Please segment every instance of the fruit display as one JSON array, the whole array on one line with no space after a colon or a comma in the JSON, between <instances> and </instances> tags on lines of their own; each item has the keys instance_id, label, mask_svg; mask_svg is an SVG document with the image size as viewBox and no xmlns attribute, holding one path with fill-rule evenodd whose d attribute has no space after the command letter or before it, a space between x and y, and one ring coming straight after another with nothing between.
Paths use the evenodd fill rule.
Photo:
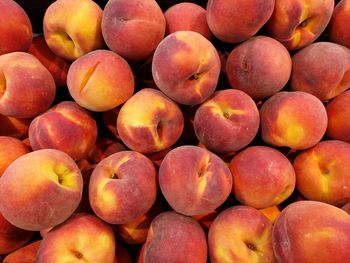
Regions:
<instances>
[{"instance_id":1,"label":"fruit display","mask_svg":"<svg viewBox=\"0 0 350 263\"><path fill-rule=\"evenodd\" d=\"M350 263L350 0L53 0L0 0L0 263L318 263Z\"/></svg>"}]
</instances>

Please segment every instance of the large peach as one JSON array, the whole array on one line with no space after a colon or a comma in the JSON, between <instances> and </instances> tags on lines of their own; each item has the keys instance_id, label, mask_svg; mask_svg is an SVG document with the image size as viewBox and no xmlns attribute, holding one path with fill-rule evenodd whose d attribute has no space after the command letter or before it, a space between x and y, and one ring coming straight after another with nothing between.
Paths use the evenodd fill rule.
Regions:
<instances>
[{"instance_id":1,"label":"large peach","mask_svg":"<svg viewBox=\"0 0 350 263\"><path fill-rule=\"evenodd\" d=\"M159 43L164 38L166 22L162 11L158 4L155 0L130 0L126 1L120 0L109 0L105 6L103 11L102 24L102 31L105 42L110 49L129 60L143 60L150 56L154 51Z\"/></svg>"},{"instance_id":2,"label":"large peach","mask_svg":"<svg viewBox=\"0 0 350 263\"><path fill-rule=\"evenodd\" d=\"M134 91L134 78L133 73L128 63L120 56L112 51L104 50L96 50L85 55L73 62L69 69L67 79L67 83L70 94L77 103L81 106L92 111L102 112L110 110L118 106L131 97Z\"/></svg>"},{"instance_id":3,"label":"large peach","mask_svg":"<svg viewBox=\"0 0 350 263\"><path fill-rule=\"evenodd\" d=\"M334 0L320 0L316 1L312 0L276 0L275 7L272 15L267 24L267 28L268 34L286 46L288 50L293 50L300 49L314 42L321 34L325 29L330 20L334 7Z\"/></svg>"},{"instance_id":4,"label":"large peach","mask_svg":"<svg viewBox=\"0 0 350 263\"><path fill-rule=\"evenodd\" d=\"M56 89L53 77L47 69L33 55L22 52L11 52L13 53L5 54L0 56L0 113L4 115L19 118L31 118L47 110L53 102L56 93Z\"/></svg>"},{"instance_id":5,"label":"large peach","mask_svg":"<svg viewBox=\"0 0 350 263\"><path fill-rule=\"evenodd\" d=\"M184 122L183 115L178 105L168 98L161 92L155 89L145 88L133 95L121 108L117 118L117 130L120 137L126 146L133 150L143 153L152 153L164 150L174 144L179 138L183 130Z\"/></svg>"},{"instance_id":6,"label":"large peach","mask_svg":"<svg viewBox=\"0 0 350 263\"><path fill-rule=\"evenodd\" d=\"M273 247L278 262L299 263L303 262L314 263L328 263L332 262L343 263L349 262L350 252L349 248L350 240L350 215L339 208L322 202L310 201L301 201L292 203L282 210L273 227L272 235Z\"/></svg>"},{"instance_id":7,"label":"large peach","mask_svg":"<svg viewBox=\"0 0 350 263\"><path fill-rule=\"evenodd\" d=\"M272 148L264 146L253 146L245 149L233 157L230 163L230 168L233 178L233 192L237 200L246 205L259 209L265 208L279 204L288 198L292 193L294 191L296 178L293 166L287 158L280 152Z\"/></svg>"},{"instance_id":8,"label":"large peach","mask_svg":"<svg viewBox=\"0 0 350 263\"><path fill-rule=\"evenodd\" d=\"M294 165L297 181L297 188L306 198L311 200L320 201L334 205L341 206L350 201L350 143L334 140L330 140L326 141L323 141L311 148L300 153L294 160Z\"/></svg>"},{"instance_id":9,"label":"large peach","mask_svg":"<svg viewBox=\"0 0 350 263\"><path fill-rule=\"evenodd\" d=\"M31 147L35 150L51 148L60 150L68 154L75 160L79 160L86 156L95 144L97 136L97 127L96 122L90 113L82 108L72 101L63 101L51 108L46 112L36 117L31 123L29 129L29 138Z\"/></svg>"},{"instance_id":10,"label":"large peach","mask_svg":"<svg viewBox=\"0 0 350 263\"><path fill-rule=\"evenodd\" d=\"M271 235L272 231L272 224L260 211L248 206L235 206L225 210L218 215L210 227L208 235L208 242L210 259L212 263L229 263L233 262L242 263L250 262L269 263L273 263L277 262L273 252Z\"/></svg>"},{"instance_id":11,"label":"large peach","mask_svg":"<svg viewBox=\"0 0 350 263\"><path fill-rule=\"evenodd\" d=\"M329 38L332 42L340 44L349 48L350 48L350 33L348 29L348 25L350 24L350 1L348 0L342 0L337 3L337 4L334 9L331 19L328 25L328 30Z\"/></svg>"},{"instance_id":12,"label":"large peach","mask_svg":"<svg viewBox=\"0 0 350 263\"><path fill-rule=\"evenodd\" d=\"M100 162L93 171L90 178L89 191L89 198L91 206L95 214L107 222L113 224L124 224L132 221L146 213L152 206L156 199L157 187L156 171L154 165L150 160L140 153L131 151L123 151L111 155Z\"/></svg>"},{"instance_id":13,"label":"large peach","mask_svg":"<svg viewBox=\"0 0 350 263\"><path fill-rule=\"evenodd\" d=\"M81 199L83 184L82 177L79 169L71 157L60 151L52 149L45 149L32 152L24 155L15 160L7 169L0 179L0 211L6 219L12 224L20 228L37 231L46 228L54 226L66 220L74 211L77 207Z\"/></svg>"},{"instance_id":14,"label":"large peach","mask_svg":"<svg viewBox=\"0 0 350 263\"><path fill-rule=\"evenodd\" d=\"M230 43L235 43L244 41L256 34L268 20L272 14L274 8L275 0L209 0L207 4L207 20L210 29L215 36L222 41Z\"/></svg>"},{"instance_id":15,"label":"large peach","mask_svg":"<svg viewBox=\"0 0 350 263\"><path fill-rule=\"evenodd\" d=\"M350 143L350 132L349 134L350 126L350 89L340 94L332 100L326 105L326 109L328 118L328 124L327 128L326 133L329 138L334 139L345 141Z\"/></svg>"},{"instance_id":16,"label":"large peach","mask_svg":"<svg viewBox=\"0 0 350 263\"><path fill-rule=\"evenodd\" d=\"M175 101L182 104L192 105L199 104L206 100L215 90L218 82L221 66L219 55L212 43L200 34L192 31L178 31L169 35L162 40L155 51L152 62L152 74L157 87L169 97Z\"/></svg>"},{"instance_id":17,"label":"large peach","mask_svg":"<svg viewBox=\"0 0 350 263\"><path fill-rule=\"evenodd\" d=\"M211 152L197 146L185 145L171 150L164 158L160 166L158 176L160 188L165 198L173 209L178 212L188 216L199 215L211 212L222 204L228 197L232 188L232 176L229 169L222 159Z\"/></svg>"},{"instance_id":18,"label":"large peach","mask_svg":"<svg viewBox=\"0 0 350 263\"><path fill-rule=\"evenodd\" d=\"M33 32L31 22L28 16L24 10L16 1L10 0L2 0L0 3L0 18L1 16L0 31L1 38L0 45L0 55L12 52L19 51L26 51L29 47L32 41Z\"/></svg>"},{"instance_id":19,"label":"large peach","mask_svg":"<svg viewBox=\"0 0 350 263\"><path fill-rule=\"evenodd\" d=\"M287 83L290 77L292 68L292 61L287 49L279 42L272 38L264 36L257 36L251 38L233 49L228 57L226 65L226 74L232 88L242 90L256 100L267 98L281 90Z\"/></svg>"},{"instance_id":20,"label":"large peach","mask_svg":"<svg viewBox=\"0 0 350 263\"><path fill-rule=\"evenodd\" d=\"M190 263L194 262L199 263L203 263L207 262L207 243L205 234L198 222L191 218L172 211L165 212L157 216L152 222L150 229L148 233L147 240L145 244L141 262L146 263L168 263L173 262Z\"/></svg>"},{"instance_id":21,"label":"large peach","mask_svg":"<svg viewBox=\"0 0 350 263\"><path fill-rule=\"evenodd\" d=\"M41 241L42 240L37 240L25 246L24 246L17 250L7 255L2 262L3 263L20 263L18 262L27 263L36 263L36 259L37 253L38 252Z\"/></svg>"},{"instance_id":22,"label":"large peach","mask_svg":"<svg viewBox=\"0 0 350 263\"><path fill-rule=\"evenodd\" d=\"M188 2L184 2L173 5L164 12L165 20L166 18L166 35L170 34L177 31L190 30L201 34L209 40L212 38L212 34L208 26L206 16L206 9L197 4Z\"/></svg>"},{"instance_id":23,"label":"large peach","mask_svg":"<svg viewBox=\"0 0 350 263\"><path fill-rule=\"evenodd\" d=\"M48 233L45 236L41 243L37 256L37 263L58 262L94 262L113 263L115 255L115 239L114 234L110 226L93 215L87 214L74 214L73 216L63 223L54 228Z\"/></svg>"},{"instance_id":24,"label":"large peach","mask_svg":"<svg viewBox=\"0 0 350 263\"><path fill-rule=\"evenodd\" d=\"M263 103L260 111L261 123L261 135L263 140L268 144L279 147L284 146L297 150L309 148L317 144L322 138L325 133L327 126L327 115L325 107L319 99L313 95L305 92L297 91L288 92L284 91L275 94Z\"/></svg>"},{"instance_id":25,"label":"large peach","mask_svg":"<svg viewBox=\"0 0 350 263\"><path fill-rule=\"evenodd\" d=\"M225 154L237 151L243 148L253 141L258 131L260 122L259 117L259 112L255 103L247 94L240 90L228 89L215 92L211 97L199 106L195 113L194 120L194 129L197 137L202 144L210 150L217 153Z\"/></svg>"},{"instance_id":26,"label":"large peach","mask_svg":"<svg viewBox=\"0 0 350 263\"><path fill-rule=\"evenodd\" d=\"M291 81L290 85L292 90L308 92L316 96L322 101L326 101L335 97L350 87L350 49L334 43L328 42L317 42L306 47L296 53L292 58L293 63L292 70Z\"/></svg>"},{"instance_id":27,"label":"large peach","mask_svg":"<svg viewBox=\"0 0 350 263\"><path fill-rule=\"evenodd\" d=\"M45 39L50 49L57 55L69 61L72 61L85 54L94 50L102 48L104 44L101 27L102 11L98 4L91 0L77 0L73 1L67 0L57 0L50 5L46 10L43 21L43 30Z\"/></svg>"}]
</instances>

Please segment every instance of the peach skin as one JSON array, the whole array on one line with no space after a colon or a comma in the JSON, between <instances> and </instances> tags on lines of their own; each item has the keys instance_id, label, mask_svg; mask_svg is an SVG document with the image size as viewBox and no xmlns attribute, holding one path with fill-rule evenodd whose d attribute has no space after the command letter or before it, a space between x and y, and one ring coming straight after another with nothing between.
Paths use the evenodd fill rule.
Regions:
<instances>
[{"instance_id":1,"label":"peach skin","mask_svg":"<svg viewBox=\"0 0 350 263\"><path fill-rule=\"evenodd\" d=\"M328 25L328 32L330 41L347 47L350 48L350 33L348 29L348 25L350 24L350 1L348 0L342 0L337 2L337 4L334 9L331 19Z\"/></svg>"},{"instance_id":2,"label":"peach skin","mask_svg":"<svg viewBox=\"0 0 350 263\"><path fill-rule=\"evenodd\" d=\"M24 246L17 250L7 255L2 262L3 263L20 263L18 262L27 263L36 263L36 258L39 247L41 243L41 240L37 240L25 246Z\"/></svg>"},{"instance_id":3,"label":"peach skin","mask_svg":"<svg viewBox=\"0 0 350 263\"><path fill-rule=\"evenodd\" d=\"M316 1L312 0L276 0L273 13L266 26L268 34L285 45L288 50L295 50L300 49L314 42L321 34L325 29L331 18L334 7L334 0L320 0Z\"/></svg>"},{"instance_id":4,"label":"peach skin","mask_svg":"<svg viewBox=\"0 0 350 263\"><path fill-rule=\"evenodd\" d=\"M299 263L303 262L314 263L328 263L332 262L341 263L345 263L349 262L350 252L349 248L350 240L350 215L339 208L322 202L312 201L300 201L292 203L282 210L273 227L272 236L273 248L278 262Z\"/></svg>"},{"instance_id":5,"label":"peach skin","mask_svg":"<svg viewBox=\"0 0 350 263\"><path fill-rule=\"evenodd\" d=\"M179 138L183 130L184 124L183 114L177 104L175 103L161 92L155 89L148 88L144 88L132 96L120 109L117 119L117 131L123 143L132 150L144 153L153 153L161 151L173 145Z\"/></svg>"},{"instance_id":6,"label":"peach skin","mask_svg":"<svg viewBox=\"0 0 350 263\"><path fill-rule=\"evenodd\" d=\"M24 139L28 137L28 134L29 126L32 120L31 118L27 118L25 119L6 116L2 114L0 114L0 136L7 136L19 139Z\"/></svg>"}]
</instances>

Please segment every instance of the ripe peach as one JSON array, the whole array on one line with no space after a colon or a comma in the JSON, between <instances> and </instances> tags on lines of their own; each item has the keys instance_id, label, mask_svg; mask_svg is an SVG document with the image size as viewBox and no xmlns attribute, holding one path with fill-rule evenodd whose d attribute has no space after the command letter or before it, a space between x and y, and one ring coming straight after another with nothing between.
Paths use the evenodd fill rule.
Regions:
<instances>
[{"instance_id":1,"label":"ripe peach","mask_svg":"<svg viewBox=\"0 0 350 263\"><path fill-rule=\"evenodd\" d=\"M164 150L174 144L179 138L183 130L184 122L183 115L178 105L168 98L161 92L155 89L145 88L133 95L121 108L117 120L117 130L120 137L124 144L131 149L143 153L152 153Z\"/></svg>"},{"instance_id":2,"label":"ripe peach","mask_svg":"<svg viewBox=\"0 0 350 263\"><path fill-rule=\"evenodd\" d=\"M329 42L317 42L306 47L299 51L292 57L293 65L290 85L292 90L308 92L316 96L322 101L326 101L335 97L350 87L350 49L349 49L337 44Z\"/></svg>"},{"instance_id":3,"label":"ripe peach","mask_svg":"<svg viewBox=\"0 0 350 263\"><path fill-rule=\"evenodd\" d=\"M317 144L322 138L325 133L327 126L327 114L324 106L318 98L311 94L299 91L293 91L289 92L283 91L275 94L263 103L260 111L261 123L261 135L263 140L268 144L279 147L284 146L297 150L307 149Z\"/></svg>"},{"instance_id":4,"label":"ripe peach","mask_svg":"<svg viewBox=\"0 0 350 263\"><path fill-rule=\"evenodd\" d=\"M237 151L243 148L252 142L258 131L260 122L259 117L259 112L255 103L247 94L240 90L228 89L215 92L211 97L199 106L195 113L194 120L194 129L197 137L202 144L210 150L217 153L225 154Z\"/></svg>"},{"instance_id":5,"label":"ripe peach","mask_svg":"<svg viewBox=\"0 0 350 263\"><path fill-rule=\"evenodd\" d=\"M37 240L25 246L24 246L17 250L7 255L2 262L3 263L20 263L18 262L27 263L36 263L36 258L39 247L41 243L41 240Z\"/></svg>"},{"instance_id":6,"label":"ripe peach","mask_svg":"<svg viewBox=\"0 0 350 263\"><path fill-rule=\"evenodd\" d=\"M71 156L75 161L84 158L89 152L95 144L97 136L97 127L96 122L89 112L85 110L72 101L64 101L59 103L44 113L36 117L32 122L29 128L29 138L31 147L35 150L51 148L60 150Z\"/></svg>"},{"instance_id":7,"label":"ripe peach","mask_svg":"<svg viewBox=\"0 0 350 263\"><path fill-rule=\"evenodd\" d=\"M150 56L154 51L159 43L164 38L166 22L162 11L158 4L155 0L130 0L126 1L120 0L109 0L106 5L103 11L102 22L102 33L105 41L110 50L115 52L128 60L143 60Z\"/></svg>"},{"instance_id":8,"label":"ripe peach","mask_svg":"<svg viewBox=\"0 0 350 263\"><path fill-rule=\"evenodd\" d=\"M220 59L217 51L212 43L200 34L192 31L178 31L169 35L162 40L155 51L152 62L152 72L153 78L158 88L162 91L169 97L175 101L182 104L191 105L199 104L206 100L215 90L218 82L221 65Z\"/></svg>"},{"instance_id":9,"label":"ripe peach","mask_svg":"<svg viewBox=\"0 0 350 263\"><path fill-rule=\"evenodd\" d=\"M31 118L24 119L20 118L11 117L0 114L0 136L8 136L13 137L19 139L23 139L29 136L28 135L29 126L32 120Z\"/></svg>"},{"instance_id":10,"label":"ripe peach","mask_svg":"<svg viewBox=\"0 0 350 263\"><path fill-rule=\"evenodd\" d=\"M77 103L81 106L92 111L102 112L110 110L118 106L123 103L132 96L134 89L134 78L133 73L129 65L122 57L115 53L107 50L96 50L85 55L73 62L69 69L67 79L67 83L70 94Z\"/></svg>"},{"instance_id":11,"label":"ripe peach","mask_svg":"<svg viewBox=\"0 0 350 263\"><path fill-rule=\"evenodd\" d=\"M345 211L350 215L350 202L348 202L348 203L341 207L341 209Z\"/></svg>"},{"instance_id":12,"label":"ripe peach","mask_svg":"<svg viewBox=\"0 0 350 263\"><path fill-rule=\"evenodd\" d=\"M190 216L199 215L211 212L222 204L228 197L232 188L232 176L229 169L222 159L210 152L197 146L185 145L171 150L164 158L160 166L158 176L160 188L165 198L173 209L178 212Z\"/></svg>"},{"instance_id":13,"label":"ripe peach","mask_svg":"<svg viewBox=\"0 0 350 263\"><path fill-rule=\"evenodd\" d=\"M281 212L281 208L280 210L279 206L271 206L266 208L260 209L258 210L262 213L274 224L274 223L280 214Z\"/></svg>"},{"instance_id":14,"label":"ripe peach","mask_svg":"<svg viewBox=\"0 0 350 263\"><path fill-rule=\"evenodd\" d=\"M329 39L333 42L347 47L350 48L350 33L348 29L348 25L350 24L350 8L349 10L350 1L348 0L340 0L335 7L330 21L328 25L328 29Z\"/></svg>"},{"instance_id":15,"label":"ripe peach","mask_svg":"<svg viewBox=\"0 0 350 263\"><path fill-rule=\"evenodd\" d=\"M33 55L22 52L14 52L0 56L0 113L4 115L19 118L32 118L48 109L53 102L56 93L56 89L53 77L47 69Z\"/></svg>"}]
</instances>

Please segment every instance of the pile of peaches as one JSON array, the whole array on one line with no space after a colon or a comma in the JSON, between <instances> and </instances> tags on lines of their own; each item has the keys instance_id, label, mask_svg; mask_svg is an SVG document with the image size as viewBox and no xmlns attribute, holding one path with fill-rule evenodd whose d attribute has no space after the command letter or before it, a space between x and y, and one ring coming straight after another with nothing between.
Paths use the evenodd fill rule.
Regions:
<instances>
[{"instance_id":1,"label":"pile of peaches","mask_svg":"<svg viewBox=\"0 0 350 263\"><path fill-rule=\"evenodd\" d=\"M53 0L43 12L42 31L35 33L30 15L19 1L0 0L0 262L7 263L247 263L350 263L350 89L350 0L211 0L199 2L142 0L111 0L101 3L90 0Z\"/></svg>"}]
</instances>

